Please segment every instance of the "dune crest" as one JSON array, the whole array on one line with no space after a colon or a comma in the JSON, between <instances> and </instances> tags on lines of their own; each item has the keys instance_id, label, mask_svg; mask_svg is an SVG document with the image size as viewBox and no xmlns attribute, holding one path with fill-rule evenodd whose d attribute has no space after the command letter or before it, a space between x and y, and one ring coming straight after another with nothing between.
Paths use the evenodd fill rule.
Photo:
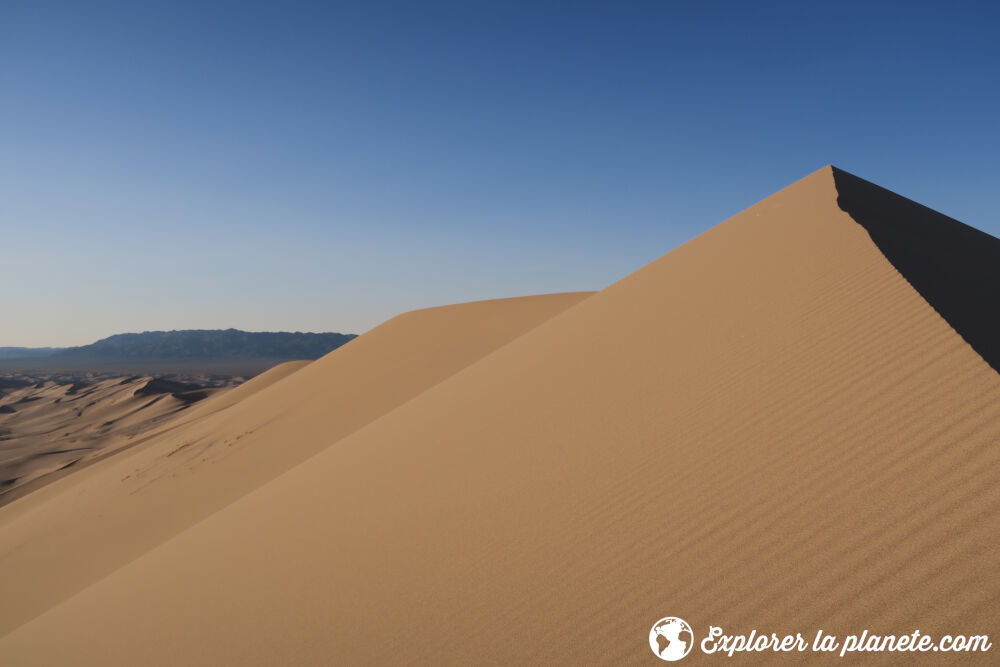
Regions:
<instances>
[{"instance_id":1,"label":"dune crest","mask_svg":"<svg viewBox=\"0 0 1000 667\"><path fill-rule=\"evenodd\" d=\"M646 634L656 618L682 616L701 639L711 623L733 632L794 632L987 633L1000 622L1000 553L995 548L1000 522L1000 377L894 267L868 230L838 205L840 176L828 166L762 201L616 283L509 341L288 470L0 639L0 654L19 664L343 664L408 662L434 664L621 664L651 660ZM294 421L278 417L257 435L276 449L297 434ZM329 382L336 378L317 362L300 372ZM280 384L254 398L279 402ZM364 335L327 359L364 343ZM928 242L915 234L899 244Z\"/></svg>"}]
</instances>

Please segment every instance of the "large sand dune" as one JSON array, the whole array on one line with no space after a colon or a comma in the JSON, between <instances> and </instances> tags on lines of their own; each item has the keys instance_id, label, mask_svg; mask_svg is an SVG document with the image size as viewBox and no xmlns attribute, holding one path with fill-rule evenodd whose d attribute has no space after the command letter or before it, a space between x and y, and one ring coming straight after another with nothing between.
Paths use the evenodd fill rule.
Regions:
<instances>
[{"instance_id":1,"label":"large sand dune","mask_svg":"<svg viewBox=\"0 0 1000 667\"><path fill-rule=\"evenodd\" d=\"M17 603L0 605L0 632L8 631L321 450L590 294L574 293L497 300L426 309L400 315L315 362L280 366L225 394L206 400L203 408L167 424L158 437L149 437L139 446L57 482L0 509L0 591ZM234 393L243 399L230 405Z\"/></svg>"},{"instance_id":2,"label":"large sand dune","mask_svg":"<svg viewBox=\"0 0 1000 667\"><path fill-rule=\"evenodd\" d=\"M29 621L0 640L0 659L12 664L572 664L653 662L645 637L654 620L672 614L689 620L700 640L711 623L732 632L773 632L990 633L1000 621L1000 448L1000 377L922 295L891 257L933 252L926 235L897 238L912 213L909 203L827 167L761 202L609 287L515 337L461 360L466 365L372 408L350 428L322 418L338 401L310 396L338 378L337 357L365 345L365 336L221 413L213 425L177 429L173 446L252 434L259 454L225 480L243 494L202 502L198 512L119 553L113 566L95 566L19 617ZM90 526L91 514L53 519L60 495L30 507L31 496L0 510L2 590L59 562L36 563L76 525ZM150 456L140 462L180 494L189 487L168 477L185 472ZM63 493L107 495L112 481L94 476ZM278 455L318 427L328 435L297 456ZM152 523L170 522L170 498L160 507L143 506ZM948 261L961 262L963 240L954 234ZM33 599L35 588L18 585L11 600ZM309 373L300 396L282 386ZM868 201L862 223L849 215L857 201ZM109 522L97 538L122 542ZM33 533L41 521L57 538ZM974 329L989 329L989 320L972 318ZM121 469L140 467L136 454Z\"/></svg>"}]
</instances>

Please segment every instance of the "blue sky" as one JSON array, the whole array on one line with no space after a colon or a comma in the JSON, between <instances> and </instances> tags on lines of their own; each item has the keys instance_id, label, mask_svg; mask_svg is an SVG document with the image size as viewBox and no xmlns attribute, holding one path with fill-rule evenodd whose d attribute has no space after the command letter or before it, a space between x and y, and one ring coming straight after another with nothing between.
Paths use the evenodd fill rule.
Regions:
<instances>
[{"instance_id":1,"label":"blue sky","mask_svg":"<svg viewBox=\"0 0 1000 667\"><path fill-rule=\"evenodd\" d=\"M545 2L65 2L4 0L0 7L0 261L5 280L0 345L79 345L116 332L182 328L362 331L403 310L464 300L603 287L747 206L829 162L999 236L1000 12L989 3Z\"/></svg>"}]
</instances>

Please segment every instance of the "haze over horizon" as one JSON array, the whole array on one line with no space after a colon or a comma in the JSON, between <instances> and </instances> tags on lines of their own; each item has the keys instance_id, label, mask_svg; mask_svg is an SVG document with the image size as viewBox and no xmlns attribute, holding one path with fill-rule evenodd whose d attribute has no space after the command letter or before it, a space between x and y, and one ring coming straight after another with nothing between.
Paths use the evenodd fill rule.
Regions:
<instances>
[{"instance_id":1,"label":"haze over horizon","mask_svg":"<svg viewBox=\"0 0 1000 667\"><path fill-rule=\"evenodd\" d=\"M1000 95L993 81L1000 54L995 35L1000 9L975 3L950 3L945 10L907 3L748 6L737 2L679 9L650 1L615 7L596 3L504 3L500 5L373 3L332 7L315 3L55 3L7 2L0 11L0 259L8 281L0 346L79 346L116 333L180 329L362 332L399 312L446 303L547 292L599 289L829 162L994 235L1000 234L996 121Z\"/></svg>"}]
</instances>

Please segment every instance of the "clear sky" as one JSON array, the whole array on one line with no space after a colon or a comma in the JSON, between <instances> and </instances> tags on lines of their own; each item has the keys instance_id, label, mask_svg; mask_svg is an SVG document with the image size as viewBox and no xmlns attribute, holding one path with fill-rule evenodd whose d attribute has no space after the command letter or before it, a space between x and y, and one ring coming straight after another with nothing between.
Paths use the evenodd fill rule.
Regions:
<instances>
[{"instance_id":1,"label":"clear sky","mask_svg":"<svg viewBox=\"0 0 1000 667\"><path fill-rule=\"evenodd\" d=\"M362 332L400 311L458 301L603 287L731 215L829 162L987 231L1000 236L1000 12L987 2L480 2L63 2L2 0L0 15L0 345L73 345L124 331L185 328Z\"/></svg>"}]
</instances>

